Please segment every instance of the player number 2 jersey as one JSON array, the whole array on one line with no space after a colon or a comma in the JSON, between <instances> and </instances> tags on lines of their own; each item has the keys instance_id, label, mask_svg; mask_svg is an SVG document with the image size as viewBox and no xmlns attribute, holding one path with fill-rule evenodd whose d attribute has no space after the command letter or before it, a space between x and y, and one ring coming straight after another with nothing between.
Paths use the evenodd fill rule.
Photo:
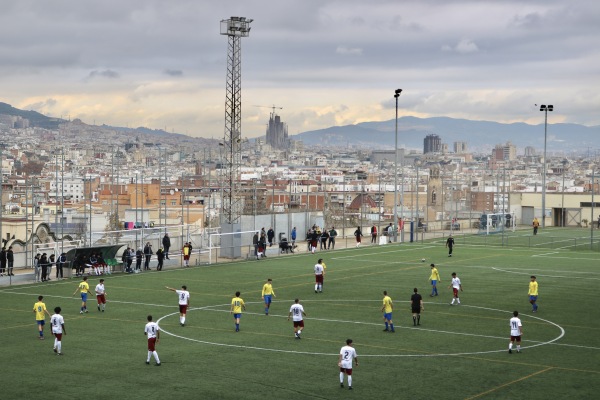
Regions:
<instances>
[{"instance_id":1,"label":"player number 2 jersey","mask_svg":"<svg viewBox=\"0 0 600 400\"><path fill-rule=\"evenodd\" d=\"M155 322L150 322L146 324L145 328L145 332L147 336L149 339L157 337L157 333L159 330L158 324Z\"/></svg>"},{"instance_id":2,"label":"player number 2 jersey","mask_svg":"<svg viewBox=\"0 0 600 400\"><path fill-rule=\"evenodd\" d=\"M350 346L343 346L340 351L342 368L346 368L351 369L352 365L353 359L357 357L357 354L354 348Z\"/></svg>"}]
</instances>

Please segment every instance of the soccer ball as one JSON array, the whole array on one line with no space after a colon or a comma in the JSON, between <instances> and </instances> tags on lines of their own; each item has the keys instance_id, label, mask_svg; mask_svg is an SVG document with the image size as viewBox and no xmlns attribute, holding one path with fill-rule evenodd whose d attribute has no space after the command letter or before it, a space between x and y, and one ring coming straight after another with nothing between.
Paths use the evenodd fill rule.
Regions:
<instances>
[{"instance_id":1,"label":"soccer ball","mask_svg":"<svg viewBox=\"0 0 600 400\"><path fill-rule=\"evenodd\" d=\"M425 258L421 258L423 259L420 261L425 262L426 261Z\"/></svg>"}]
</instances>

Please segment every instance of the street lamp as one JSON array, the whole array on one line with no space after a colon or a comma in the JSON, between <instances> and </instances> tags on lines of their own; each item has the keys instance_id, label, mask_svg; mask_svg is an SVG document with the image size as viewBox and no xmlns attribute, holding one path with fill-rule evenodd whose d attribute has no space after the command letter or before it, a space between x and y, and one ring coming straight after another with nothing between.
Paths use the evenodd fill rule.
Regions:
<instances>
[{"instance_id":1,"label":"street lamp","mask_svg":"<svg viewBox=\"0 0 600 400\"><path fill-rule=\"evenodd\" d=\"M553 105L543 105L543 103L540 107L540 111L545 112L545 118L544 141L544 152L543 156L544 158L543 167L542 186L543 184L542 191L542 228L545 228L545 215L546 193L546 185L547 163L546 159L547 145L547 119L548 111L553 111Z\"/></svg>"},{"instance_id":2,"label":"street lamp","mask_svg":"<svg viewBox=\"0 0 600 400\"><path fill-rule=\"evenodd\" d=\"M394 200L393 223L395 227L397 224L397 192L398 158L398 99L403 89L396 89L394 96L396 105L395 108L395 152L394 175ZM398 228L394 230L394 241L397 242L397 241Z\"/></svg>"}]
</instances>

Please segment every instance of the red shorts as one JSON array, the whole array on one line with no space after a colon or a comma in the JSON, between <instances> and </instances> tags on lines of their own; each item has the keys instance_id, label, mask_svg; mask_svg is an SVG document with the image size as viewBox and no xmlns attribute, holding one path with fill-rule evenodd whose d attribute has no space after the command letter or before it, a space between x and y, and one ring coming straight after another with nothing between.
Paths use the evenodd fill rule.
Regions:
<instances>
[{"instance_id":1,"label":"red shorts","mask_svg":"<svg viewBox=\"0 0 600 400\"><path fill-rule=\"evenodd\" d=\"M510 341L513 342L515 341L519 343L521 342L521 336L512 336L512 334L510 337Z\"/></svg>"},{"instance_id":2,"label":"red shorts","mask_svg":"<svg viewBox=\"0 0 600 400\"><path fill-rule=\"evenodd\" d=\"M352 375L352 368L346 368L340 367L340 372L345 373L348 375Z\"/></svg>"},{"instance_id":3,"label":"red shorts","mask_svg":"<svg viewBox=\"0 0 600 400\"><path fill-rule=\"evenodd\" d=\"M185 255L184 254L183 259L187 261L188 260L190 259L190 255Z\"/></svg>"},{"instance_id":4,"label":"red shorts","mask_svg":"<svg viewBox=\"0 0 600 400\"><path fill-rule=\"evenodd\" d=\"M361 243L361 236L356 236L356 241L357 243Z\"/></svg>"},{"instance_id":5,"label":"red shorts","mask_svg":"<svg viewBox=\"0 0 600 400\"><path fill-rule=\"evenodd\" d=\"M317 240L312 240L311 242L311 246L314 248L318 247L317 246Z\"/></svg>"},{"instance_id":6,"label":"red shorts","mask_svg":"<svg viewBox=\"0 0 600 400\"><path fill-rule=\"evenodd\" d=\"M103 294L101 295L97 295L97 303L100 304L105 304L106 302L105 295Z\"/></svg>"},{"instance_id":7,"label":"red shorts","mask_svg":"<svg viewBox=\"0 0 600 400\"><path fill-rule=\"evenodd\" d=\"M148 351L155 351L156 339L157 338L148 338Z\"/></svg>"},{"instance_id":8,"label":"red shorts","mask_svg":"<svg viewBox=\"0 0 600 400\"><path fill-rule=\"evenodd\" d=\"M293 326L296 328L301 327L299 328L304 328L304 321L302 320L300 321L293 321Z\"/></svg>"},{"instance_id":9,"label":"red shorts","mask_svg":"<svg viewBox=\"0 0 600 400\"><path fill-rule=\"evenodd\" d=\"M458 297L458 292L460 291L456 288L453 288L453 293L454 297Z\"/></svg>"},{"instance_id":10,"label":"red shorts","mask_svg":"<svg viewBox=\"0 0 600 400\"><path fill-rule=\"evenodd\" d=\"M315 282L318 283L322 284L323 282L324 276L322 275L315 275Z\"/></svg>"},{"instance_id":11,"label":"red shorts","mask_svg":"<svg viewBox=\"0 0 600 400\"><path fill-rule=\"evenodd\" d=\"M62 337L62 333L53 333L53 334L58 341L61 341Z\"/></svg>"},{"instance_id":12,"label":"red shorts","mask_svg":"<svg viewBox=\"0 0 600 400\"><path fill-rule=\"evenodd\" d=\"M189 306L185 305L181 305L180 303L179 308L179 310L181 314L186 314L187 308Z\"/></svg>"}]
</instances>

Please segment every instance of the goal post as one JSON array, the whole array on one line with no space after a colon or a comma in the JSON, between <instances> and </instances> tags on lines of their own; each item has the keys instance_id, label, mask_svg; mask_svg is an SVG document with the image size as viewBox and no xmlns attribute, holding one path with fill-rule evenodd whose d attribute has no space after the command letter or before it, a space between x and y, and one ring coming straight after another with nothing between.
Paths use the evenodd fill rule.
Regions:
<instances>
[{"instance_id":1,"label":"goal post","mask_svg":"<svg viewBox=\"0 0 600 400\"><path fill-rule=\"evenodd\" d=\"M208 234L208 241L209 263L210 264L219 257L222 256L229 258L231 254L235 254L239 257L246 257L250 252L254 253L253 238L254 234L258 231L253 230L251 231L223 232L213 232Z\"/></svg>"},{"instance_id":2,"label":"goal post","mask_svg":"<svg viewBox=\"0 0 600 400\"><path fill-rule=\"evenodd\" d=\"M479 223L479 227L478 234L483 234L487 235L500 233L504 232L508 230L514 232L516 228L516 219L514 213L486 213L481 215Z\"/></svg>"}]
</instances>

